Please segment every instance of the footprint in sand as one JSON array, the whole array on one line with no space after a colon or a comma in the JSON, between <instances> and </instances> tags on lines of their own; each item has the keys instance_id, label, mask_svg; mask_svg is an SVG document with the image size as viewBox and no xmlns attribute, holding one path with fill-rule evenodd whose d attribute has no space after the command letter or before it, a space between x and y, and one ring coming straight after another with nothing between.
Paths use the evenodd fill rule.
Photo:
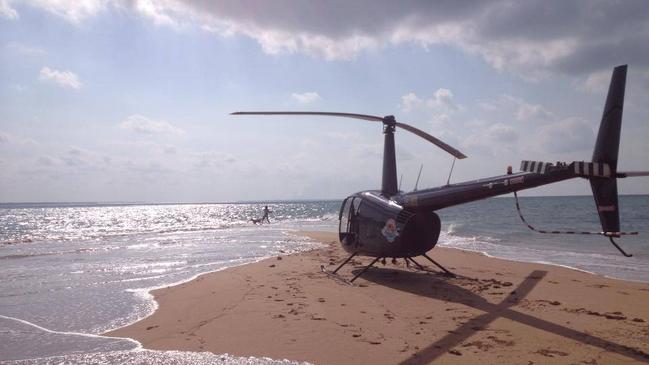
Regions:
<instances>
[{"instance_id":1,"label":"footprint in sand","mask_svg":"<svg viewBox=\"0 0 649 365\"><path fill-rule=\"evenodd\" d=\"M592 284L594 285L589 285L589 287L598 288L608 288L609 286L610 285L600 284Z\"/></svg>"}]
</instances>

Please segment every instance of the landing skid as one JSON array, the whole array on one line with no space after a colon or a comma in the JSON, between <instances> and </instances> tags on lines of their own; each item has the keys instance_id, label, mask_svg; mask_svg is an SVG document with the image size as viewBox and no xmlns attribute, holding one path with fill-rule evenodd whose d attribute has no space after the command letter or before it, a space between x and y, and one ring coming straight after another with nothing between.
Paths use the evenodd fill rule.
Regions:
<instances>
[{"instance_id":1,"label":"landing skid","mask_svg":"<svg viewBox=\"0 0 649 365\"><path fill-rule=\"evenodd\" d=\"M381 257L377 257L368 265L367 265L350 280L348 280L338 275L337 272L344 266L354 257L358 254L354 253L344 261L333 271L329 271L325 269L324 265L321 265L321 271L325 273L330 277L334 279L349 285L354 286L353 282L375 264L378 260L382 259ZM431 262L443 271L443 275L454 278L458 276L438 263L427 255L422 253L421 257L422 256ZM411 257L406 257L406 266L411 261L419 270L429 272L437 272L428 269L423 266L416 261ZM385 257L382 262L385 264Z\"/></svg>"},{"instance_id":2,"label":"landing skid","mask_svg":"<svg viewBox=\"0 0 649 365\"><path fill-rule=\"evenodd\" d=\"M443 271L446 276L454 278L458 276L457 275L450 271L424 253L422 256L429 260L431 262ZM414 260L412 257L407 257L406 260L411 262L414 263L417 268L423 271L430 272L434 272L432 271L427 269Z\"/></svg>"},{"instance_id":3,"label":"landing skid","mask_svg":"<svg viewBox=\"0 0 649 365\"><path fill-rule=\"evenodd\" d=\"M321 265L321 270L329 276L337 280L341 281L345 283L354 286L353 281L357 279L361 275L376 263L381 257L376 257L370 264L366 266L350 280L347 280L336 274L340 268L347 264L353 257L357 255L357 253L354 253L351 255L332 272L327 271L324 267L324 265Z\"/></svg>"}]
</instances>

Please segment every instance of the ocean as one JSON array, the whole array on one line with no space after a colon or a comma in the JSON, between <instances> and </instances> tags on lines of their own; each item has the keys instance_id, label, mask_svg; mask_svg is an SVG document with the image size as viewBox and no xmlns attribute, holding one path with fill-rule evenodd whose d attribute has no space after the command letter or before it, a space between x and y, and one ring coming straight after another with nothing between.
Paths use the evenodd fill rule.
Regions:
<instances>
[{"instance_id":1,"label":"ocean","mask_svg":"<svg viewBox=\"0 0 649 365\"><path fill-rule=\"evenodd\" d=\"M319 244L295 234L301 230L337 231L340 200L293 202L210 204L0 204L0 361L20 364L67 363L109 364L114 363L153 364L185 363L206 364L293 364L291 360L240 357L221 354L144 350L136 341L99 336L104 332L127 325L152 313L156 307L149 290L190 280L201 274L257 261L269 257L318 248ZM512 197L496 198L441 210L442 228L439 245L483 252L489 255L515 260L556 264L627 280L649 282L649 195L620 197L622 229L629 231L639 231L641 235L623 238L618 241L634 257L625 259L604 237L589 235L544 235L530 231L518 218ZM592 196L574 197L521 197L522 210L528 222L540 229L598 231L599 225ZM259 216L264 204L271 208L271 225L253 225L248 219Z\"/></svg>"}]
</instances>

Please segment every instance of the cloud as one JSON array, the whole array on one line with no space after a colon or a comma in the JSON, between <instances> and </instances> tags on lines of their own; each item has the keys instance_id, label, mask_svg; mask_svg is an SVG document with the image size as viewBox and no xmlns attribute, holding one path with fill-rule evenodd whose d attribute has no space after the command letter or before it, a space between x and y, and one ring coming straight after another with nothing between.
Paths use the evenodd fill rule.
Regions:
<instances>
[{"instance_id":1,"label":"cloud","mask_svg":"<svg viewBox=\"0 0 649 365\"><path fill-rule=\"evenodd\" d=\"M203 29L226 37L240 35L255 39L268 54L300 52L327 59L351 59L361 52L394 44L414 43L426 47L441 45L454 47L468 53L478 55L496 69L513 71L528 79L538 79L554 73L584 74L626 62L643 67L649 67L648 26L649 4L642 0L619 2L581 0L558 2L539 0L520 2L505 0L486 2L417 2L405 4L386 0L371 0L348 2L323 2L281 1L281 6L274 2L258 1L220 1L216 2L163 0L135 1L135 9L159 24L197 24Z\"/></svg>"},{"instance_id":2,"label":"cloud","mask_svg":"<svg viewBox=\"0 0 649 365\"><path fill-rule=\"evenodd\" d=\"M425 110L442 112L455 111L459 110L460 106L453 101L454 96L450 89L440 88L428 99L422 99L413 92L411 92L401 97L401 102L400 107L403 112L411 112L418 109L425 109Z\"/></svg>"},{"instance_id":3,"label":"cloud","mask_svg":"<svg viewBox=\"0 0 649 365\"><path fill-rule=\"evenodd\" d=\"M457 110L458 106L454 103L453 98L453 93L449 89L441 88L434 93L433 98L428 101L429 105L435 107L440 107L445 108L449 110Z\"/></svg>"},{"instance_id":4,"label":"cloud","mask_svg":"<svg viewBox=\"0 0 649 365\"><path fill-rule=\"evenodd\" d=\"M546 122L555 118L554 114L543 106L543 105L530 103L522 98L507 94L503 94L495 100L479 102L478 106L485 111L490 112L505 113L513 115L516 120L524 122L528 122L532 121L539 122Z\"/></svg>"},{"instance_id":5,"label":"cloud","mask_svg":"<svg viewBox=\"0 0 649 365\"><path fill-rule=\"evenodd\" d=\"M133 5L137 12L152 19L156 25L165 25L174 27L178 27L178 22L170 15L166 12L173 12L174 4L171 2L148 0L135 0Z\"/></svg>"},{"instance_id":6,"label":"cloud","mask_svg":"<svg viewBox=\"0 0 649 365\"><path fill-rule=\"evenodd\" d=\"M16 10L12 8L8 0L0 0L0 16L10 19L15 19L19 18L19 15Z\"/></svg>"},{"instance_id":7,"label":"cloud","mask_svg":"<svg viewBox=\"0 0 649 365\"><path fill-rule=\"evenodd\" d=\"M415 109L420 107L420 106L424 105L424 100L423 100L417 96L414 92L411 92L401 97L401 102L400 107L402 111L406 112L410 112Z\"/></svg>"},{"instance_id":8,"label":"cloud","mask_svg":"<svg viewBox=\"0 0 649 365\"><path fill-rule=\"evenodd\" d=\"M477 154L481 154L489 156L493 156L499 153L511 153L520 136L513 127L502 123L495 123L485 126L476 127L472 134L470 135L461 143L464 148Z\"/></svg>"},{"instance_id":9,"label":"cloud","mask_svg":"<svg viewBox=\"0 0 649 365\"><path fill-rule=\"evenodd\" d=\"M291 97L297 101L302 104L306 104L315 102L316 101L321 100L321 98L317 92L305 92L303 93L293 93L292 92Z\"/></svg>"},{"instance_id":10,"label":"cloud","mask_svg":"<svg viewBox=\"0 0 649 365\"><path fill-rule=\"evenodd\" d=\"M331 1L317 2L284 0L276 1L251 0L247 1L232 0L212 1L186 0L25 0L27 4L60 16L73 23L77 23L108 8L128 9L160 26L169 26L179 30L192 27L225 37L242 36L254 39L267 54L275 54L300 52L329 60L347 60L355 58L359 53L393 45L417 44L423 47L449 46L480 57L496 69L515 73L526 79L537 80L555 74L585 75L627 62L641 69L649 69L649 24L649 5L645 0L609 1L595 1L583 0L561 1L532 0L526 1L497 0L486 2L442 1L397 2L390 0ZM14 14L7 0L0 0L6 14Z\"/></svg>"},{"instance_id":11,"label":"cloud","mask_svg":"<svg viewBox=\"0 0 649 365\"><path fill-rule=\"evenodd\" d=\"M72 23L79 23L89 17L97 15L101 11L105 9L111 3L116 6L121 6L121 0L25 0L25 4L42 9L63 18Z\"/></svg>"},{"instance_id":12,"label":"cloud","mask_svg":"<svg viewBox=\"0 0 649 365\"><path fill-rule=\"evenodd\" d=\"M70 71L62 71L51 69L48 67L43 67L40 71L40 80L45 81L53 81L65 88L80 89L82 85L81 81L79 79L78 75Z\"/></svg>"},{"instance_id":13,"label":"cloud","mask_svg":"<svg viewBox=\"0 0 649 365\"><path fill-rule=\"evenodd\" d=\"M575 117L570 117L545 126L539 129L536 140L541 151L547 151L553 153L566 153L590 150L593 147L595 139L595 133L591 124L581 118Z\"/></svg>"},{"instance_id":14,"label":"cloud","mask_svg":"<svg viewBox=\"0 0 649 365\"><path fill-rule=\"evenodd\" d=\"M517 120L522 121L527 121L536 119L545 120L552 118L553 114L540 104L532 104L527 102L521 98L510 96L512 95L503 95L503 99L514 106L516 110L515 115Z\"/></svg>"},{"instance_id":15,"label":"cloud","mask_svg":"<svg viewBox=\"0 0 649 365\"><path fill-rule=\"evenodd\" d=\"M136 114L130 116L118 125L120 128L138 133L149 135L164 134L173 134L178 135L183 134L186 132L179 128L173 126L169 123L163 120L153 120L141 115Z\"/></svg>"},{"instance_id":16,"label":"cloud","mask_svg":"<svg viewBox=\"0 0 649 365\"><path fill-rule=\"evenodd\" d=\"M518 135L516 131L511 127L507 125L501 123L497 123L490 126L487 133L489 138L493 141L500 143L510 144L514 142L518 139Z\"/></svg>"}]
</instances>

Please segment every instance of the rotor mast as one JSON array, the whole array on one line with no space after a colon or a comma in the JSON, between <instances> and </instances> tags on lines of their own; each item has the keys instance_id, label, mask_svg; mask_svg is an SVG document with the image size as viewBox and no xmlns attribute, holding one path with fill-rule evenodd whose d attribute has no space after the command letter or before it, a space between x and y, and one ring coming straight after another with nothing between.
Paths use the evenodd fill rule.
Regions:
<instances>
[{"instance_id":1,"label":"rotor mast","mask_svg":"<svg viewBox=\"0 0 649 365\"><path fill-rule=\"evenodd\" d=\"M398 185L395 148L394 134L396 127L401 128L420 137L435 145L458 159L466 158L466 155L435 137L417 128L402 122L397 122L394 116L390 115L382 117L364 114L333 112L301 111L255 111L251 112L235 112L230 114L235 115L310 115L340 117L358 119L375 122L379 122L383 123L384 143L382 182L381 192L385 197L390 198L398 193Z\"/></svg>"},{"instance_id":2,"label":"rotor mast","mask_svg":"<svg viewBox=\"0 0 649 365\"><path fill-rule=\"evenodd\" d=\"M396 122L394 116L385 116L383 120L384 126L383 130L384 136L383 167L382 174L382 185L381 190L383 195L389 198L398 192L396 160L394 135Z\"/></svg>"}]
</instances>

